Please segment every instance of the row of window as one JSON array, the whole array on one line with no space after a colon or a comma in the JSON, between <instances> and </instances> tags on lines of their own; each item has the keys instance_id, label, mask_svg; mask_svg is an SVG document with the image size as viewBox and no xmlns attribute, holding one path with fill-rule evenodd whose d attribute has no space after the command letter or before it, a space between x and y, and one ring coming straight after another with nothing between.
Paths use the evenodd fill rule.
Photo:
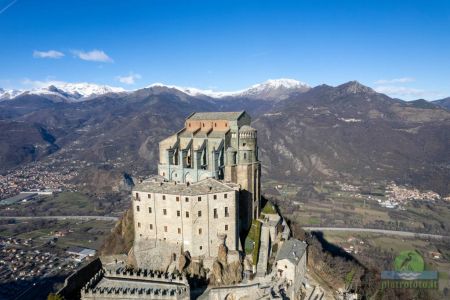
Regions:
<instances>
[{"instance_id":1,"label":"row of window","mask_svg":"<svg viewBox=\"0 0 450 300\"><path fill-rule=\"evenodd\" d=\"M214 127L217 127L217 123L215 121L214 123ZM202 123L202 127L205 127L205 123L202 122L201 125ZM191 127L191 123L188 123L188 127ZM226 128L228 125L227 123L224 124Z\"/></svg>"},{"instance_id":2,"label":"row of window","mask_svg":"<svg viewBox=\"0 0 450 300\"><path fill-rule=\"evenodd\" d=\"M138 192L136 192L135 197L138 200L140 200L140 197ZM200 195L197 199L199 203L200 202L202 201L202 197ZM178 195L176 198L176 202L178 202L180 201L180 197ZM214 200L216 200L218 195L214 194L213 197ZM189 197L185 197L185 202L189 202ZM151 199L151 194L147 194L147 198L150 199ZM166 195L162 195L162 199L165 200L166 200ZM227 195L229 194L224 194L224 198L227 199Z\"/></svg>"},{"instance_id":3,"label":"row of window","mask_svg":"<svg viewBox=\"0 0 450 300\"><path fill-rule=\"evenodd\" d=\"M224 230L227 231L228 231L229 228L228 225L224 225ZM202 235L202 228L199 228L198 230L198 234L201 235ZM164 226L164 232L168 232L168 226ZM181 228L177 228L177 233L180 234L181 234ZM153 230L153 224L149 224L150 231L151 230ZM142 223L138 222L138 228L141 228L141 224Z\"/></svg>"},{"instance_id":4,"label":"row of window","mask_svg":"<svg viewBox=\"0 0 450 300\"><path fill-rule=\"evenodd\" d=\"M224 217L229 217L229 212L228 207L224 207ZM213 212L213 216L215 219L218 218L218 213L216 208L214 208ZM163 215L167 215L167 210L165 207L163 210ZM179 210L177 210L177 217L180 217L181 215L181 211ZM200 209L198 212L198 217L200 217L202 216L202 212ZM139 212L140 212L140 207L138 204L136 207L136 211ZM189 213L187 210L185 213L186 218L189 218ZM149 213L152 213L152 207L149 207L148 209Z\"/></svg>"}]
</instances>

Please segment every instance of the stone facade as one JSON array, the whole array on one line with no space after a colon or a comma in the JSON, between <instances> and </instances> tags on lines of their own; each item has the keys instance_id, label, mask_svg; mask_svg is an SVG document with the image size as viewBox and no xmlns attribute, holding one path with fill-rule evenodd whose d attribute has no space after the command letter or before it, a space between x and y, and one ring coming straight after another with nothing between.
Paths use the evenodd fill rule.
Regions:
<instances>
[{"instance_id":1,"label":"stone facade","mask_svg":"<svg viewBox=\"0 0 450 300\"><path fill-rule=\"evenodd\" d=\"M216 257L219 245L225 243L229 250L238 250L239 237L238 232L238 214L239 185L231 183L225 183L211 178L193 183L187 183L167 182L156 179L144 181L133 188L133 206L135 234L135 244L150 243L157 241L163 241L174 244L179 245L181 252L188 251L194 257Z\"/></svg>"},{"instance_id":2,"label":"stone facade","mask_svg":"<svg viewBox=\"0 0 450 300\"><path fill-rule=\"evenodd\" d=\"M188 117L185 123L185 127L175 134L161 141L159 145L160 162L158 166L158 174L170 181L176 181L180 183L195 182L207 178L212 178L240 184L241 190L239 199L240 215L240 232L244 232L249 228L252 219L257 218L260 213L260 184L261 166L258 158L257 131L250 126L251 118L246 112L211 112L209 113L194 113Z\"/></svg>"}]
</instances>

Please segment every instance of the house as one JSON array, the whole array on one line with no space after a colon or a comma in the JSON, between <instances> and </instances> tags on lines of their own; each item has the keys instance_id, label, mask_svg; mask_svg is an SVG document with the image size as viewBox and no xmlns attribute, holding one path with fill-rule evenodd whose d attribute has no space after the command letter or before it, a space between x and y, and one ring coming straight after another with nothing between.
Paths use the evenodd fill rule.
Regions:
<instances>
[{"instance_id":1,"label":"house","mask_svg":"<svg viewBox=\"0 0 450 300\"><path fill-rule=\"evenodd\" d=\"M288 296L291 295L291 298L298 293L302 285L304 279L306 268L306 256L307 245L305 242L295 239L291 239L283 242L276 256L275 268L277 277L285 279L288 285L288 291L287 289Z\"/></svg>"}]
</instances>

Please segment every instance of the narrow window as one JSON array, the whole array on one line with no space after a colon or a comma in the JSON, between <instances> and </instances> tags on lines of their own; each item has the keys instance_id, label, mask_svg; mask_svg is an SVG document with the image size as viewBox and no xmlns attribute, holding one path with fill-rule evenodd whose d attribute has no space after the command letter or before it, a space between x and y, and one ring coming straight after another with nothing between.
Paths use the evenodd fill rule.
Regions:
<instances>
[{"instance_id":1,"label":"narrow window","mask_svg":"<svg viewBox=\"0 0 450 300\"><path fill-rule=\"evenodd\" d=\"M136 205L136 209L139 213L140 209L139 204L137 207Z\"/></svg>"},{"instance_id":2,"label":"narrow window","mask_svg":"<svg viewBox=\"0 0 450 300\"><path fill-rule=\"evenodd\" d=\"M225 225L225 231L228 231L228 225Z\"/></svg>"},{"instance_id":3,"label":"narrow window","mask_svg":"<svg viewBox=\"0 0 450 300\"><path fill-rule=\"evenodd\" d=\"M248 158L247 157L247 154L245 152L244 154L244 159Z\"/></svg>"},{"instance_id":4,"label":"narrow window","mask_svg":"<svg viewBox=\"0 0 450 300\"><path fill-rule=\"evenodd\" d=\"M140 234L140 237L142 237L142 234Z\"/></svg>"},{"instance_id":5,"label":"narrow window","mask_svg":"<svg viewBox=\"0 0 450 300\"><path fill-rule=\"evenodd\" d=\"M214 126L217 127L217 123L214 123Z\"/></svg>"},{"instance_id":6,"label":"narrow window","mask_svg":"<svg viewBox=\"0 0 450 300\"><path fill-rule=\"evenodd\" d=\"M229 124L225 123L225 127L227 127L227 125Z\"/></svg>"},{"instance_id":7,"label":"narrow window","mask_svg":"<svg viewBox=\"0 0 450 300\"><path fill-rule=\"evenodd\" d=\"M202 197L198 197L198 202L201 202L202 199L200 198Z\"/></svg>"},{"instance_id":8,"label":"narrow window","mask_svg":"<svg viewBox=\"0 0 450 300\"><path fill-rule=\"evenodd\" d=\"M189 212L186 211L185 216L186 214L186 218L189 218Z\"/></svg>"},{"instance_id":9,"label":"narrow window","mask_svg":"<svg viewBox=\"0 0 450 300\"><path fill-rule=\"evenodd\" d=\"M178 201L180 200L178 196L176 198L176 202L180 202Z\"/></svg>"},{"instance_id":10,"label":"narrow window","mask_svg":"<svg viewBox=\"0 0 450 300\"><path fill-rule=\"evenodd\" d=\"M205 127L205 123L201 124L204 126L202 127Z\"/></svg>"},{"instance_id":11,"label":"narrow window","mask_svg":"<svg viewBox=\"0 0 450 300\"><path fill-rule=\"evenodd\" d=\"M181 228L178 228L178 234L181 234Z\"/></svg>"},{"instance_id":12,"label":"narrow window","mask_svg":"<svg viewBox=\"0 0 450 300\"><path fill-rule=\"evenodd\" d=\"M202 233L202 228L199 228L198 231L199 235L203 234Z\"/></svg>"},{"instance_id":13,"label":"narrow window","mask_svg":"<svg viewBox=\"0 0 450 300\"><path fill-rule=\"evenodd\" d=\"M180 217L181 215L180 211L178 209L177 213L177 217Z\"/></svg>"},{"instance_id":14,"label":"narrow window","mask_svg":"<svg viewBox=\"0 0 450 300\"><path fill-rule=\"evenodd\" d=\"M218 217L217 213L217 209L215 207L214 212L214 218L217 219Z\"/></svg>"},{"instance_id":15,"label":"narrow window","mask_svg":"<svg viewBox=\"0 0 450 300\"><path fill-rule=\"evenodd\" d=\"M166 226L164 226L164 231L167 232L168 231L168 227Z\"/></svg>"},{"instance_id":16,"label":"narrow window","mask_svg":"<svg viewBox=\"0 0 450 300\"><path fill-rule=\"evenodd\" d=\"M185 199L185 202L189 202L189 198L187 196Z\"/></svg>"},{"instance_id":17,"label":"narrow window","mask_svg":"<svg viewBox=\"0 0 450 300\"><path fill-rule=\"evenodd\" d=\"M188 126L191 127L191 123L188 123Z\"/></svg>"},{"instance_id":18,"label":"narrow window","mask_svg":"<svg viewBox=\"0 0 450 300\"><path fill-rule=\"evenodd\" d=\"M149 213L152 213L152 209L153 208L149 207Z\"/></svg>"},{"instance_id":19,"label":"narrow window","mask_svg":"<svg viewBox=\"0 0 450 300\"><path fill-rule=\"evenodd\" d=\"M164 173L163 171L162 176L165 176L165 172Z\"/></svg>"},{"instance_id":20,"label":"narrow window","mask_svg":"<svg viewBox=\"0 0 450 300\"><path fill-rule=\"evenodd\" d=\"M148 199L150 199L151 198L151 194L148 194Z\"/></svg>"},{"instance_id":21,"label":"narrow window","mask_svg":"<svg viewBox=\"0 0 450 300\"><path fill-rule=\"evenodd\" d=\"M152 229L153 231L153 224L151 224L149 226L151 231Z\"/></svg>"},{"instance_id":22,"label":"narrow window","mask_svg":"<svg viewBox=\"0 0 450 300\"><path fill-rule=\"evenodd\" d=\"M229 214L228 207L225 207L225 217L229 217Z\"/></svg>"},{"instance_id":23,"label":"narrow window","mask_svg":"<svg viewBox=\"0 0 450 300\"><path fill-rule=\"evenodd\" d=\"M138 223L138 228L142 227L141 226L141 223L139 221Z\"/></svg>"},{"instance_id":24,"label":"narrow window","mask_svg":"<svg viewBox=\"0 0 450 300\"><path fill-rule=\"evenodd\" d=\"M227 194L225 192L224 197L226 200L227 198Z\"/></svg>"},{"instance_id":25,"label":"narrow window","mask_svg":"<svg viewBox=\"0 0 450 300\"><path fill-rule=\"evenodd\" d=\"M164 194L162 197L163 200L166 200L166 196Z\"/></svg>"},{"instance_id":26,"label":"narrow window","mask_svg":"<svg viewBox=\"0 0 450 300\"><path fill-rule=\"evenodd\" d=\"M213 199L216 200L217 199L217 195L213 195Z\"/></svg>"},{"instance_id":27,"label":"narrow window","mask_svg":"<svg viewBox=\"0 0 450 300\"><path fill-rule=\"evenodd\" d=\"M137 192L135 195L136 200L137 199L139 199L139 194Z\"/></svg>"},{"instance_id":28,"label":"narrow window","mask_svg":"<svg viewBox=\"0 0 450 300\"><path fill-rule=\"evenodd\" d=\"M163 215L167 215L167 209L163 209Z\"/></svg>"},{"instance_id":29,"label":"narrow window","mask_svg":"<svg viewBox=\"0 0 450 300\"><path fill-rule=\"evenodd\" d=\"M202 250L202 246L199 246L199 249Z\"/></svg>"},{"instance_id":30,"label":"narrow window","mask_svg":"<svg viewBox=\"0 0 450 300\"><path fill-rule=\"evenodd\" d=\"M201 217L202 213L201 211L198 211L198 217Z\"/></svg>"}]
</instances>

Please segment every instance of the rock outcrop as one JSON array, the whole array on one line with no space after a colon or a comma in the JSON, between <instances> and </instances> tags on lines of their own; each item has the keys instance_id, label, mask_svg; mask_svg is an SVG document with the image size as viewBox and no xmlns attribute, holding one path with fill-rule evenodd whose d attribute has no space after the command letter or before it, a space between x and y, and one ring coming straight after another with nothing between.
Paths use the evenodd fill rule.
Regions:
<instances>
[{"instance_id":1,"label":"rock outcrop","mask_svg":"<svg viewBox=\"0 0 450 300\"><path fill-rule=\"evenodd\" d=\"M219 246L219 250L217 259L213 262L213 267L210 274L209 281L210 285L214 286L229 285L236 284L242 281L243 264L242 259L238 253L228 253L228 249L223 244Z\"/></svg>"},{"instance_id":2,"label":"rock outcrop","mask_svg":"<svg viewBox=\"0 0 450 300\"><path fill-rule=\"evenodd\" d=\"M100 254L103 255L125 254L129 252L133 244L134 237L133 212L131 208L126 211L109 236L105 240L100 250Z\"/></svg>"}]
</instances>

